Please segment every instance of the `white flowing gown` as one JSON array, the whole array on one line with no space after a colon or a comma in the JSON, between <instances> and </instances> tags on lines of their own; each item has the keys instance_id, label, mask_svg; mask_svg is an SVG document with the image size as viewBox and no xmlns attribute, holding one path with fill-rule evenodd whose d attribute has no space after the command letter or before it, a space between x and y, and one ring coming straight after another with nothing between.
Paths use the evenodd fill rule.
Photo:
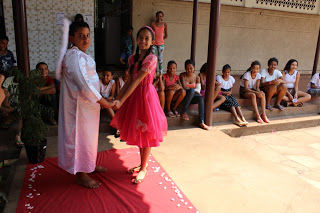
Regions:
<instances>
[{"instance_id":1,"label":"white flowing gown","mask_svg":"<svg viewBox=\"0 0 320 213\"><path fill-rule=\"evenodd\" d=\"M62 67L60 93L59 116L58 137L58 163L61 168L72 174L79 172L89 173L94 171L96 164L98 141L100 110L100 105L96 102L102 98L99 92L99 78L96 72L96 68L95 61L88 55L81 51L77 47L73 47L66 52L66 53L62 63Z\"/></svg>"}]
</instances>

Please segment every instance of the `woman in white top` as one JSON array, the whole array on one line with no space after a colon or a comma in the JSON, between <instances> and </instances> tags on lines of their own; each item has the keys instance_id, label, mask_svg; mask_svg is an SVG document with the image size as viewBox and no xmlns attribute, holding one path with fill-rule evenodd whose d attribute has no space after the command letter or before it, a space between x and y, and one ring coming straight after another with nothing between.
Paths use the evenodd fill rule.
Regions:
<instances>
[{"instance_id":1,"label":"woman in white top","mask_svg":"<svg viewBox=\"0 0 320 213\"><path fill-rule=\"evenodd\" d=\"M286 103L287 106L297 106L302 107L303 103L308 101L311 100L311 95L301 91L299 91L298 86L299 86L300 74L297 70L298 66L298 61L294 59L290 59L287 63L284 69L283 76L284 74L284 80L286 83L287 90L286 94L283 99Z\"/></svg>"},{"instance_id":2,"label":"woman in white top","mask_svg":"<svg viewBox=\"0 0 320 213\"><path fill-rule=\"evenodd\" d=\"M220 107L220 108L231 112L235 119L235 124L241 127L242 126L246 126L248 123L245 119L240 108L240 107L235 98L232 94L232 89L234 82L235 84L235 79L230 75L231 69L231 65L227 64L223 66L222 72L222 76L218 75L217 77L217 81L221 84L221 92L222 94L225 98L226 99Z\"/></svg>"},{"instance_id":3,"label":"woman in white top","mask_svg":"<svg viewBox=\"0 0 320 213\"><path fill-rule=\"evenodd\" d=\"M277 108L281 111L285 109L279 104L285 95L287 90L286 91L286 86L282 79L283 79L282 73L278 70L276 69L278 64L278 60L275 58L270 58L268 61L268 69L265 69L261 71L261 89L265 92L266 96L266 108L270 110L272 110L272 106L270 104L272 98L275 94L277 97L274 107Z\"/></svg>"},{"instance_id":4,"label":"woman in white top","mask_svg":"<svg viewBox=\"0 0 320 213\"><path fill-rule=\"evenodd\" d=\"M251 99L251 103L254 109L254 111L256 115L256 119L258 123L264 123L264 122L268 123L270 122L268 118L267 117L265 110L266 104L265 95L263 91L260 91L260 82L261 76L259 72L260 70L261 65L259 61L253 61L250 67L245 74L242 75L240 79L240 97L242 98ZM257 99L260 99L261 104L261 108L262 114L260 115L257 104Z\"/></svg>"}]
</instances>

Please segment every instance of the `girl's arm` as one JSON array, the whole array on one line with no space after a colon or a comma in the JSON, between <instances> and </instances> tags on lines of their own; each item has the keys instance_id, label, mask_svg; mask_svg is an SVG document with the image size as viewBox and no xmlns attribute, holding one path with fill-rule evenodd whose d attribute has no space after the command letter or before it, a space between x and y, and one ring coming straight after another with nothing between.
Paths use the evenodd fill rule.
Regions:
<instances>
[{"instance_id":1,"label":"girl's arm","mask_svg":"<svg viewBox=\"0 0 320 213\"><path fill-rule=\"evenodd\" d=\"M116 94L118 97L120 90L120 83L119 78L116 78Z\"/></svg>"},{"instance_id":2,"label":"girl's arm","mask_svg":"<svg viewBox=\"0 0 320 213\"><path fill-rule=\"evenodd\" d=\"M244 87L246 92L251 92L255 93L255 91L250 89L249 87L249 83L247 79L243 79L244 81Z\"/></svg>"},{"instance_id":3,"label":"girl's arm","mask_svg":"<svg viewBox=\"0 0 320 213\"><path fill-rule=\"evenodd\" d=\"M261 80L259 80L261 79L257 80L256 85L256 89L255 87L256 91L260 92L260 86Z\"/></svg>"},{"instance_id":4,"label":"girl's arm","mask_svg":"<svg viewBox=\"0 0 320 213\"><path fill-rule=\"evenodd\" d=\"M298 94L299 88L298 87L300 79L300 73L298 72L296 77L295 86L294 84L295 92L294 98L298 99L296 98L298 98Z\"/></svg>"},{"instance_id":5,"label":"girl's arm","mask_svg":"<svg viewBox=\"0 0 320 213\"><path fill-rule=\"evenodd\" d=\"M182 87L186 90L190 88L186 87L186 83L184 79L184 75L182 72L180 75L180 80Z\"/></svg>"},{"instance_id":6,"label":"girl's arm","mask_svg":"<svg viewBox=\"0 0 320 213\"><path fill-rule=\"evenodd\" d=\"M123 104L124 102L133 92L136 88L147 75L149 73L145 71L139 71L139 73L136 79L133 80L128 86L125 92L121 93L123 94L117 99L121 102L118 104L121 106L122 102Z\"/></svg>"},{"instance_id":7,"label":"girl's arm","mask_svg":"<svg viewBox=\"0 0 320 213\"><path fill-rule=\"evenodd\" d=\"M120 100L123 96L125 92L126 94L126 92L128 88L131 83L131 75L130 75L127 81L120 91L118 95L117 100Z\"/></svg>"},{"instance_id":8,"label":"girl's arm","mask_svg":"<svg viewBox=\"0 0 320 213\"><path fill-rule=\"evenodd\" d=\"M201 85L203 91L204 90L206 89L206 85L205 84L202 76L200 72L199 77L200 77L200 81Z\"/></svg>"},{"instance_id":9,"label":"girl's arm","mask_svg":"<svg viewBox=\"0 0 320 213\"><path fill-rule=\"evenodd\" d=\"M167 24L165 22L164 24L164 38L165 40L168 36Z\"/></svg>"},{"instance_id":10,"label":"girl's arm","mask_svg":"<svg viewBox=\"0 0 320 213\"><path fill-rule=\"evenodd\" d=\"M115 82L112 86L111 92L109 98L107 98L113 100L115 95L116 86Z\"/></svg>"},{"instance_id":11,"label":"girl's arm","mask_svg":"<svg viewBox=\"0 0 320 213\"><path fill-rule=\"evenodd\" d=\"M315 89L319 89L320 88L314 85L316 84L312 83L311 83L311 88Z\"/></svg>"}]
</instances>

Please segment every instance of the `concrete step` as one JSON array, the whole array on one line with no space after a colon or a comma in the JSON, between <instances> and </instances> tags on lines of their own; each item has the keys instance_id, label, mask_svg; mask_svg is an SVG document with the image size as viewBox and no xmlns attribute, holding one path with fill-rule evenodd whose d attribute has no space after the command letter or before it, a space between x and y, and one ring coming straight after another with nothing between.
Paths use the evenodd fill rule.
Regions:
<instances>
[{"instance_id":1,"label":"concrete step","mask_svg":"<svg viewBox=\"0 0 320 213\"><path fill-rule=\"evenodd\" d=\"M286 107L284 111L282 111L275 109L271 111L267 110L267 114L270 120L274 120L276 118L281 118L291 116L302 116L306 115L307 116L311 114L317 114L320 110L320 106L313 104L307 103L302 107ZM168 125L170 129L178 127L184 127L192 125L197 125L199 121L198 120L198 112L194 110L189 110L189 121L182 120L180 117L171 118L167 117ZM221 110L213 112L213 125L219 125L222 123L229 123L229 124L233 122L233 117L230 112ZM112 132L112 128L109 126L110 120L107 116L106 113L102 112L99 132ZM253 111L252 107L242 107L243 114L247 120L252 120L255 124L254 118L255 120L255 115ZM50 126L48 136L55 136L58 134L58 130L57 126Z\"/></svg>"},{"instance_id":2,"label":"concrete step","mask_svg":"<svg viewBox=\"0 0 320 213\"><path fill-rule=\"evenodd\" d=\"M250 135L265 133L271 133L277 131L283 131L304 128L319 126L320 124L320 115L315 113L311 114L306 114L295 116L286 116L276 117L278 118L273 120L268 124L260 124L250 119L247 127L239 127L233 124L227 123L226 122L222 123L217 123L214 127L220 130L232 137L239 137L243 136Z\"/></svg>"}]
</instances>

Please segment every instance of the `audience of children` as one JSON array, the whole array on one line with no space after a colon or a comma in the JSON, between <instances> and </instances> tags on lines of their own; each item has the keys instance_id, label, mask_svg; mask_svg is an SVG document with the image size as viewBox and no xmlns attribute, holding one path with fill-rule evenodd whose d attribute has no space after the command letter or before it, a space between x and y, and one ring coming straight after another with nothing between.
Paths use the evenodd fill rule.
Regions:
<instances>
[{"instance_id":1,"label":"audience of children","mask_svg":"<svg viewBox=\"0 0 320 213\"><path fill-rule=\"evenodd\" d=\"M260 84L261 76L259 72L261 67L261 65L259 61L254 61L248 69L240 78L240 88L239 95L240 93L240 98L243 98L250 99L256 115L256 121L259 123L264 123L262 122L268 123L270 122L266 114L266 104L265 95L263 91L260 91ZM258 108L257 101L257 99L260 99L261 108L262 114L260 115Z\"/></svg>"},{"instance_id":2,"label":"audience of children","mask_svg":"<svg viewBox=\"0 0 320 213\"><path fill-rule=\"evenodd\" d=\"M284 77L284 81L286 84L287 90L286 94L283 99L285 101L285 105L288 106L295 106L302 107L304 103L310 100L311 100L311 95L307 93L300 91L299 90L299 86L300 74L297 70L298 66L298 61L294 59L290 59L287 63L284 69L283 73Z\"/></svg>"},{"instance_id":3,"label":"audience of children","mask_svg":"<svg viewBox=\"0 0 320 213\"><path fill-rule=\"evenodd\" d=\"M235 82L235 80L231 75L231 65L227 64L223 66L222 71L222 75L218 75L217 77L217 81L221 84L221 90L222 94L226 99L224 103L220 106L220 108L231 112L235 119L235 124L241 127L243 126L247 126L248 123L243 115L239 105L236 99L232 94L232 89Z\"/></svg>"},{"instance_id":4,"label":"audience of children","mask_svg":"<svg viewBox=\"0 0 320 213\"><path fill-rule=\"evenodd\" d=\"M195 62L190 59L189 59L185 61L185 72L181 73L180 75L180 79L182 86L186 91L186 95L183 102L181 114L182 119L187 120L189 120L187 113L188 108L190 104L198 104L199 119L200 127L206 130L210 129L209 128L204 122L204 98L201 96L200 91L201 88L200 77L194 74L195 64Z\"/></svg>"},{"instance_id":5,"label":"audience of children","mask_svg":"<svg viewBox=\"0 0 320 213\"><path fill-rule=\"evenodd\" d=\"M212 109L215 111L221 104L225 102L226 98L222 95L220 94L221 92L221 84L217 81L215 81L215 89L213 97L214 103L213 101ZM200 70L199 77L200 77L201 89L200 94L204 97L205 97L206 83L207 66L207 63L203 64Z\"/></svg>"},{"instance_id":6,"label":"audience of children","mask_svg":"<svg viewBox=\"0 0 320 213\"><path fill-rule=\"evenodd\" d=\"M274 107L277 108L282 111L284 109L280 104L285 95L287 90L286 87L282 74L279 70L277 70L278 63L278 59L274 57L268 60L268 68L261 71L261 87L262 91L264 91L266 95L266 108L270 110L274 109L271 105L271 101L272 97L276 95L277 96L276 101Z\"/></svg>"},{"instance_id":7,"label":"audience of children","mask_svg":"<svg viewBox=\"0 0 320 213\"><path fill-rule=\"evenodd\" d=\"M179 79L179 76L175 74L177 69L177 63L174 61L169 61L167 67L167 73L162 76L164 82L165 90L165 94L166 110L167 116L172 117L179 117L180 115L177 109L180 104L183 100L186 94L186 92L182 87L181 83ZM174 102L172 108L171 106L172 101Z\"/></svg>"}]
</instances>

